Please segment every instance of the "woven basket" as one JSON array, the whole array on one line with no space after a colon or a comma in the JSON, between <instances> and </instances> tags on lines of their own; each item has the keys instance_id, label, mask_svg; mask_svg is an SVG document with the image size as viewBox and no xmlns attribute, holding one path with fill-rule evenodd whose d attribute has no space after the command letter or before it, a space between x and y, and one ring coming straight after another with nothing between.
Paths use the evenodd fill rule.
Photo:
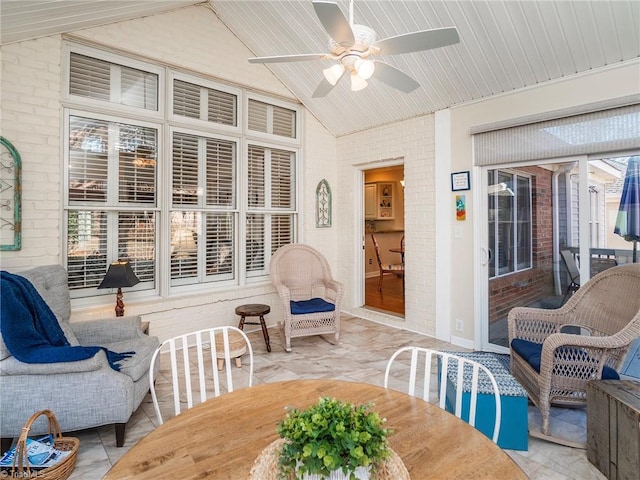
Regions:
<instances>
[{"instance_id":1,"label":"woven basket","mask_svg":"<svg viewBox=\"0 0 640 480\"><path fill-rule=\"evenodd\" d=\"M12 468L6 472L1 474L2 478L36 478L44 480L66 480L72 472L75 466L77 454L80 442L78 438L72 437L63 437L59 423L51 410L42 410L32 415L23 427L16 446L16 452L14 456ZM57 450L64 451L71 451L71 453L57 464L51 467L43 469L31 469L27 459L25 466L26 452L26 441L32 425L35 420L42 415L46 416L48 420L48 425L49 433L54 436L54 446Z\"/></svg>"},{"instance_id":2,"label":"woven basket","mask_svg":"<svg viewBox=\"0 0 640 480\"><path fill-rule=\"evenodd\" d=\"M256 459L247 480L277 480L279 477L279 459L282 446L286 440L281 438L269 444ZM392 454L390 458L378 465L375 472L371 477L372 480L410 480L409 474L400 457L392 450Z\"/></svg>"}]
</instances>

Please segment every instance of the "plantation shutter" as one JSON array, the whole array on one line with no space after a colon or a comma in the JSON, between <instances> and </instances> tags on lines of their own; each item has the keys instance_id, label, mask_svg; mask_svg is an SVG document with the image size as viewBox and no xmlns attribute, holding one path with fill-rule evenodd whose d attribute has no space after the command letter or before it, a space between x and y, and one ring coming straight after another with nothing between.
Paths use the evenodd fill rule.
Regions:
<instances>
[{"instance_id":1,"label":"plantation shutter","mask_svg":"<svg viewBox=\"0 0 640 480\"><path fill-rule=\"evenodd\" d=\"M233 207L235 202L234 194L235 172L235 142L212 139L206 139L206 146L207 165L206 176L206 204L209 206L216 206Z\"/></svg>"},{"instance_id":2,"label":"plantation shutter","mask_svg":"<svg viewBox=\"0 0 640 480\"><path fill-rule=\"evenodd\" d=\"M157 136L157 129L119 124L118 129L119 138L118 143L119 151L119 202L124 203L142 203L155 205L156 199L155 184L156 180Z\"/></svg>"},{"instance_id":3,"label":"plantation shutter","mask_svg":"<svg viewBox=\"0 0 640 480\"><path fill-rule=\"evenodd\" d=\"M173 138L172 163L172 181L173 179L172 197L174 205L197 205L198 201L198 137L181 133L174 133Z\"/></svg>"},{"instance_id":4,"label":"plantation shutter","mask_svg":"<svg viewBox=\"0 0 640 480\"><path fill-rule=\"evenodd\" d=\"M250 98L248 110L248 128L255 131L290 138L296 138L296 111L288 109L278 106L267 104Z\"/></svg>"},{"instance_id":5,"label":"plantation shutter","mask_svg":"<svg viewBox=\"0 0 640 480\"><path fill-rule=\"evenodd\" d=\"M105 203L107 199L108 154L108 135L109 125L107 121L71 116L69 122L70 126L69 147L69 167L68 171L69 191L69 202L92 202Z\"/></svg>"},{"instance_id":6,"label":"plantation shutter","mask_svg":"<svg viewBox=\"0 0 640 480\"><path fill-rule=\"evenodd\" d=\"M153 282L155 279L155 246L156 231L155 212L139 211L132 212L120 212L118 215L118 258L127 260L138 277L143 282Z\"/></svg>"},{"instance_id":7,"label":"plantation shutter","mask_svg":"<svg viewBox=\"0 0 640 480\"><path fill-rule=\"evenodd\" d=\"M173 114L214 123L233 126L237 126L237 95L175 79L173 83Z\"/></svg>"},{"instance_id":8,"label":"plantation shutter","mask_svg":"<svg viewBox=\"0 0 640 480\"><path fill-rule=\"evenodd\" d=\"M265 206L265 149L261 147L250 145L248 149L248 205L253 208Z\"/></svg>"},{"instance_id":9,"label":"plantation shutter","mask_svg":"<svg viewBox=\"0 0 640 480\"><path fill-rule=\"evenodd\" d=\"M293 231L293 215L272 215L271 224L271 251L272 255L279 247L293 242L294 240Z\"/></svg>"},{"instance_id":10,"label":"plantation shutter","mask_svg":"<svg viewBox=\"0 0 640 480\"><path fill-rule=\"evenodd\" d=\"M294 153L283 150L271 149L271 204L272 208L281 208L290 209L294 207Z\"/></svg>"},{"instance_id":11,"label":"plantation shutter","mask_svg":"<svg viewBox=\"0 0 640 480\"><path fill-rule=\"evenodd\" d=\"M69 94L154 111L158 111L158 74L152 73L71 52L70 61Z\"/></svg>"},{"instance_id":12,"label":"plantation shutter","mask_svg":"<svg viewBox=\"0 0 640 480\"><path fill-rule=\"evenodd\" d=\"M68 212L67 225L67 259L68 283L71 290L97 287L101 282L107 269L107 211L73 210Z\"/></svg>"},{"instance_id":13,"label":"plantation shutter","mask_svg":"<svg viewBox=\"0 0 640 480\"><path fill-rule=\"evenodd\" d=\"M265 218L263 214L247 214L246 237L246 268L247 272L256 272L261 273L265 265L264 250L265 228L264 222Z\"/></svg>"},{"instance_id":14,"label":"plantation shutter","mask_svg":"<svg viewBox=\"0 0 640 480\"><path fill-rule=\"evenodd\" d=\"M234 266L234 254L235 250L234 245L235 232L234 225L234 217L232 213L207 213L206 218L206 267L208 275L226 275L226 278L233 278Z\"/></svg>"}]
</instances>

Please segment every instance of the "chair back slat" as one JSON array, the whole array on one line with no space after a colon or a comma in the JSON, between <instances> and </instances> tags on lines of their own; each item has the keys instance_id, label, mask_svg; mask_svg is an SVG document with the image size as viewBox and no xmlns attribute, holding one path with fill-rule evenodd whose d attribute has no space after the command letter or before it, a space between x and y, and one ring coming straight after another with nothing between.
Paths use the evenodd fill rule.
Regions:
<instances>
[{"instance_id":1,"label":"chair back slat","mask_svg":"<svg viewBox=\"0 0 640 480\"><path fill-rule=\"evenodd\" d=\"M212 396L216 397L225 392L232 392L234 388L234 378L238 379L240 375L247 377L247 386L252 386L253 370L253 353L250 341L244 332L236 327L225 326L206 329L174 337L164 341L156 350L152 358L150 367L151 372L162 357L168 360L169 375L175 415L179 415L185 403L187 409L192 408L196 403L202 403ZM151 375L150 388L154 406L159 423L164 423L156 390L156 383ZM248 373L246 364L240 369L236 367L232 368L233 355L237 355L239 350L243 350L243 354L249 356ZM220 361L224 361L224 375L217 367ZM236 337L232 346L231 333ZM208 348L210 355L205 354Z\"/></svg>"},{"instance_id":2,"label":"chair back slat","mask_svg":"<svg viewBox=\"0 0 640 480\"><path fill-rule=\"evenodd\" d=\"M491 438L497 444L501 422L501 403L498 385L491 371L481 364L473 360L450 353L419 347L409 347L399 348L389 360L385 371L384 382L385 388L389 388L390 380L396 380L390 375L395 364L394 372L399 372L398 378L405 377L408 369L408 394L414 396L418 385L417 380L421 374L423 391L422 399L431 403L431 377L436 377L438 384L435 401L441 409L451 408L458 418L464 418L465 412L463 408L463 394L469 394L468 423L472 426L476 427L478 403L478 396L481 392L480 387L481 379L488 378L491 392L494 398L495 418ZM455 385L455 405L447 405L447 381ZM406 352L410 353L409 365L401 358ZM424 362L419 361L424 354ZM434 365L433 358L438 360ZM417 368L420 364L424 368Z\"/></svg>"}]
</instances>

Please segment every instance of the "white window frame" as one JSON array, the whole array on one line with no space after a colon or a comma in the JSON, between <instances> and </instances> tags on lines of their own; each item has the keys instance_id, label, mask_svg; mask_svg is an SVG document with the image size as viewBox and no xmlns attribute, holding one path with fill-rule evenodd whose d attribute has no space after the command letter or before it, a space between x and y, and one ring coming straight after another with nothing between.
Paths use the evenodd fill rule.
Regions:
<instances>
[{"instance_id":1,"label":"white window frame","mask_svg":"<svg viewBox=\"0 0 640 480\"><path fill-rule=\"evenodd\" d=\"M62 255L66 262L68 249L67 214L70 210L131 211L146 209L155 213L156 233L154 288L145 290L143 284L128 289L136 292L134 298L157 296L168 297L194 291L215 291L221 288L241 288L247 284L268 281L270 252L265 250L265 267L260 274L246 278L246 248L241 242L246 240L244 220L247 213L246 184L247 149L249 144L293 152L295 156L293 185L295 192L293 200L295 208L290 210L270 209L259 212L267 214L291 214L294 242L299 236L302 179L301 175L303 126L303 110L300 104L276 99L200 76L174 70L169 66L156 61L147 61L64 40L62 68L63 139L64 177L63 181L64 199L62 211L64 224ZM182 209L172 206L171 184L172 140L174 131L205 137L236 142L236 176L234 185L235 205L229 212L236 216L234 264L235 278L227 281L193 283L183 286L171 286L169 253L170 249L170 213ZM152 127L158 130L156 184L156 202L153 208L148 204L91 203L82 204L69 202L69 176L67 160L69 156L69 118L74 115L114 122ZM71 52L155 74L158 79L158 110L151 110L70 94L69 88ZM237 125L232 126L172 114L174 79L229 93L236 96ZM247 119L249 98L295 112L295 138L248 130ZM74 305L92 305L98 302L95 297L105 297L113 292L88 288L72 291ZM271 240L271 231L265 224L265 249ZM117 198L117 191L109 192L108 199ZM115 246L108 244L106 251L112 253ZM116 186L109 183L107 188L112 189ZM116 260L109 256L108 261ZM215 211L225 210L219 207Z\"/></svg>"},{"instance_id":2,"label":"white window frame","mask_svg":"<svg viewBox=\"0 0 640 480\"><path fill-rule=\"evenodd\" d=\"M497 259L496 245L488 245L493 253L495 264L495 271L493 276L489 276L489 279L499 278L528 270L533 268L533 239L532 235L533 227L533 194L532 175L522 172L507 168L491 168L487 171L494 171L512 175L516 182L518 177L526 178L529 183L529 214L530 218L529 239L529 266L520 268L517 260L518 254L518 236L517 232L518 218L517 191L515 191L514 199L513 212L511 223L514 227L512 237L514 248L513 270L510 271L500 272ZM496 243L498 238L498 232L497 231L495 237ZM513 186L517 189L517 186Z\"/></svg>"},{"instance_id":3,"label":"white window frame","mask_svg":"<svg viewBox=\"0 0 640 480\"><path fill-rule=\"evenodd\" d=\"M82 45L70 43L65 41L63 45L62 68L62 86L63 92L62 97L63 103L69 104L92 111L106 112L110 111L117 115L143 116L148 119L163 119L165 115L165 68L160 66ZM70 74L70 63L71 53L76 53L108 62L152 73L158 75L158 110L144 109L77 95L71 95L69 90Z\"/></svg>"}]
</instances>

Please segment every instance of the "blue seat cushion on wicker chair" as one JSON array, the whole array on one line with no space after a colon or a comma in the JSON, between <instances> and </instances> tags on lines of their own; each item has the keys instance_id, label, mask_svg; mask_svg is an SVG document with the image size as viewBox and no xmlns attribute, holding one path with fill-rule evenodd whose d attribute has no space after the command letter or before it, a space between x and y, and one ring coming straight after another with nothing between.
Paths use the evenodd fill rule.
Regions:
<instances>
[{"instance_id":1,"label":"blue seat cushion on wicker chair","mask_svg":"<svg viewBox=\"0 0 640 480\"><path fill-rule=\"evenodd\" d=\"M335 311L335 305L320 298L311 298L313 299L298 301L290 301L291 314L295 315L313 313L326 312Z\"/></svg>"},{"instance_id":2,"label":"blue seat cushion on wicker chair","mask_svg":"<svg viewBox=\"0 0 640 480\"><path fill-rule=\"evenodd\" d=\"M514 339L511 343L513 350L524 359L539 373L540 371L542 347L544 345L520 339ZM602 372L602 379L606 379L619 380L619 375L613 368L605 366ZM580 349L573 347L560 347L564 349L573 350L573 354L577 353L581 356L583 361L588 358L588 353Z\"/></svg>"}]
</instances>

